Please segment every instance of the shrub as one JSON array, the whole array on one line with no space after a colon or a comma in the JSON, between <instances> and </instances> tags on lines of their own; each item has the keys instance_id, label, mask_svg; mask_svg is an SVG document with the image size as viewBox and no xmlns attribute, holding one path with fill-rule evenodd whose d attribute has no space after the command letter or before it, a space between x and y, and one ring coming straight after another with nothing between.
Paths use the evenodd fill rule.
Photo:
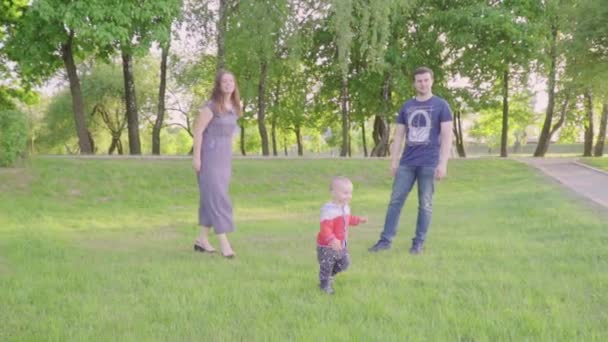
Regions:
<instances>
[{"instance_id":1,"label":"shrub","mask_svg":"<svg viewBox=\"0 0 608 342\"><path fill-rule=\"evenodd\" d=\"M18 158L23 155L26 149L27 137L27 122L26 115L16 110L5 110L0 112L0 167L9 166L13 165Z\"/></svg>"}]
</instances>

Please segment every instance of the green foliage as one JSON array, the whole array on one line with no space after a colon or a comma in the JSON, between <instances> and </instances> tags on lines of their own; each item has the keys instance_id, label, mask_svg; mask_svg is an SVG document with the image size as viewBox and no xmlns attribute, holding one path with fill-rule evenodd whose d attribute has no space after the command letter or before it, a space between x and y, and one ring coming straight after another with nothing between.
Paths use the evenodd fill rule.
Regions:
<instances>
[{"instance_id":1,"label":"green foliage","mask_svg":"<svg viewBox=\"0 0 608 342\"><path fill-rule=\"evenodd\" d=\"M237 13L229 17L226 35L226 58L227 68L234 72L239 82L241 93L241 98L249 104L257 103L261 64L266 63L270 75L275 64L279 59L284 58L290 53L285 45L289 40L282 32L289 16L295 14L287 10L288 0L271 1L246 0L239 1Z\"/></svg>"},{"instance_id":2,"label":"green foliage","mask_svg":"<svg viewBox=\"0 0 608 342\"><path fill-rule=\"evenodd\" d=\"M480 111L475 123L469 132L470 135L483 141L490 147L495 147L500 145L502 125L502 107L498 106L488 107ZM511 98L509 116L510 134L507 141L511 144L516 141L520 143L525 143L526 133L526 128L534 123L534 117L530 103L530 96L520 96Z\"/></svg>"},{"instance_id":3,"label":"green foliage","mask_svg":"<svg viewBox=\"0 0 608 342\"><path fill-rule=\"evenodd\" d=\"M352 63L358 58L364 60L371 69L378 70L384 66L384 56L389 35L390 22L388 18L393 9L394 2L390 0L367 1L363 0L334 0L330 2L331 6L330 29L335 37L335 41L337 53L337 62L342 76L346 77Z\"/></svg>"},{"instance_id":4,"label":"green foliage","mask_svg":"<svg viewBox=\"0 0 608 342\"><path fill-rule=\"evenodd\" d=\"M578 19L576 29L576 37L580 47L582 47L589 57L595 59L596 62L608 63L608 28L605 24L608 20L608 7L605 2L594 0L584 0L579 2L578 11Z\"/></svg>"},{"instance_id":5,"label":"green foliage","mask_svg":"<svg viewBox=\"0 0 608 342\"><path fill-rule=\"evenodd\" d=\"M6 44L7 34L11 33L13 29L19 22L23 16L24 11L28 5L28 0L14 0L10 1L0 1L0 81L0 111L15 108L15 101L19 101L30 104L36 101L36 95L27 89L24 89L17 75L15 74L13 65L7 60L6 51Z\"/></svg>"},{"instance_id":6,"label":"green foliage","mask_svg":"<svg viewBox=\"0 0 608 342\"><path fill-rule=\"evenodd\" d=\"M358 148L360 122L380 114L389 120L404 101L413 94L411 71L424 64L435 71L434 93L447 99L452 106L470 113L481 111L480 121L471 134L481 139L493 140L502 114L495 110L501 88L496 86L507 70L510 74L510 93L525 93L531 71L546 77L550 64L549 51L552 26L557 25L558 76L557 91L571 90L573 98L589 87L596 101L604 101L608 93L608 64L607 37L608 7L598 0L512 0L502 1L468 0L458 1L370 0L244 0L227 2L226 67L235 73L240 86L252 141L247 149L258 150L253 122L258 103L261 64L267 65L266 94L266 124L269 132L271 122L276 124L281 139L292 141L295 129L300 129L316 143L305 142L306 148L316 151L340 142L340 106L342 81L347 80L351 144L354 151ZM119 52L126 51L135 55L137 98L140 107L141 129L146 130L156 114L158 62L145 57L154 43L163 44L169 40L172 25L180 25L182 0L143 1L131 0L20 0L0 2L0 78L5 80L0 87L0 110L14 108L18 101L24 102L28 82L39 82L55 75L62 68L61 47L67 42L70 32L74 32L73 49L77 63L90 61L93 55L114 63ZM208 98L217 61L209 52L214 42L217 8L205 1L184 4L190 32L200 34L197 46L187 46L188 52L204 51L194 63L175 54L171 59L168 104L170 115L180 115L179 126L186 120L191 123L201 103ZM97 119L89 115L94 105L101 103L114 113L121 112L122 72L112 66L112 71L99 71L104 68L96 64L93 71L80 67L88 123L99 150L105 150L108 133ZM44 125L37 124L45 133L40 139L42 151L61 150L75 143L69 102L58 100ZM569 113L560 140L575 141L583 121ZM521 118L510 116L510 139L521 139L523 130L517 121ZM317 140L329 126L334 133L325 146ZM447 81L468 79L470 87L456 89ZM184 150L180 143L171 142L166 151ZM189 137L180 133L174 141ZM17 62L15 68L5 57Z\"/></svg>"},{"instance_id":7,"label":"green foliage","mask_svg":"<svg viewBox=\"0 0 608 342\"><path fill-rule=\"evenodd\" d=\"M7 32L10 32L10 30L22 17L24 11L28 5L29 0L12 0L8 1L0 1L0 59L1 61L4 45L4 41L6 38ZM5 65L0 64L0 74L5 71Z\"/></svg>"},{"instance_id":8,"label":"green foliage","mask_svg":"<svg viewBox=\"0 0 608 342\"><path fill-rule=\"evenodd\" d=\"M16 86L8 86L0 85L0 110L13 109L17 106L14 105L18 102L22 103L24 105L34 105L38 103L40 99L40 95L36 92L30 89L26 89Z\"/></svg>"},{"instance_id":9,"label":"green foliage","mask_svg":"<svg viewBox=\"0 0 608 342\"><path fill-rule=\"evenodd\" d=\"M163 142L161 148L161 153L169 155L187 155L190 151L192 147L192 139L186 131L182 129L169 128L161 131L161 141Z\"/></svg>"},{"instance_id":10,"label":"green foliage","mask_svg":"<svg viewBox=\"0 0 608 342\"><path fill-rule=\"evenodd\" d=\"M26 144L28 132L27 127L27 120L25 114L15 110L5 110L0 112L0 167L12 166L18 158L24 155L26 148Z\"/></svg>"},{"instance_id":11,"label":"green foliage","mask_svg":"<svg viewBox=\"0 0 608 342\"><path fill-rule=\"evenodd\" d=\"M79 26L85 26L85 21L88 13L82 11L82 6L72 6L64 1L58 0L38 0L33 2L17 25L10 30L10 38L7 42L6 51L10 58L18 63L19 72L25 81L40 82L50 77L63 66L60 49L62 44L68 42L69 31ZM80 51L79 47L85 45L86 36L74 41L75 51ZM76 1L76 3L85 3L85 1Z\"/></svg>"},{"instance_id":12,"label":"green foliage","mask_svg":"<svg viewBox=\"0 0 608 342\"><path fill-rule=\"evenodd\" d=\"M581 141L584 126L587 120L587 114L585 108L582 106L571 106L570 110L568 110L565 122L559 133L559 143L572 143Z\"/></svg>"},{"instance_id":13,"label":"green foliage","mask_svg":"<svg viewBox=\"0 0 608 342\"><path fill-rule=\"evenodd\" d=\"M302 65L294 64L283 61L280 64L275 66L275 74L269 90L269 102L268 112L270 121L274 120L279 128L286 130L293 130L297 128L310 127L315 127L319 118L314 112L314 104L308 95L308 91L311 87L310 80L306 71Z\"/></svg>"},{"instance_id":14,"label":"green foliage","mask_svg":"<svg viewBox=\"0 0 608 342\"><path fill-rule=\"evenodd\" d=\"M245 151L248 153L261 154L261 139L258 133L257 124L256 126L253 122L245 126ZM239 133L238 139L236 139L233 145L233 152L237 153L240 152L240 146L241 142L240 135L240 128Z\"/></svg>"},{"instance_id":15,"label":"green foliage","mask_svg":"<svg viewBox=\"0 0 608 342\"><path fill-rule=\"evenodd\" d=\"M605 23L608 22L608 6L601 1L583 0L571 12L570 18L571 38L565 48L568 59L567 67L569 76L578 93L582 93L590 89L596 95L602 96L608 93L608 83L604 81L608 76L608 30Z\"/></svg>"},{"instance_id":16,"label":"green foliage","mask_svg":"<svg viewBox=\"0 0 608 342\"><path fill-rule=\"evenodd\" d=\"M98 152L107 152L109 144L111 143L109 125L116 129L126 120L124 116L125 108L123 97L124 91L124 85L122 77L122 68L118 65L98 62L90 64L90 70L82 76L81 82L87 126L95 141ZM43 124L41 130L38 147L41 152L62 151L66 145L70 150L76 142L75 137L71 94L66 88L51 99L45 114L42 120ZM136 58L137 62L134 69L138 99L141 103L140 110L141 117L150 118L155 115L154 111L156 107L158 77L155 66L156 61L152 57ZM100 107L109 114L109 122L104 121L94 107ZM142 128L148 127L149 120L142 122ZM123 144L126 151L128 144ZM126 139L126 131L123 134Z\"/></svg>"},{"instance_id":17,"label":"green foliage","mask_svg":"<svg viewBox=\"0 0 608 342\"><path fill-rule=\"evenodd\" d=\"M42 121L42 126L40 129L40 135L38 139L38 144L39 152L46 153L53 151L64 153L64 146L75 146L77 143L74 127L73 113L72 109L71 96L68 90L64 90L53 97L49 103Z\"/></svg>"}]
</instances>

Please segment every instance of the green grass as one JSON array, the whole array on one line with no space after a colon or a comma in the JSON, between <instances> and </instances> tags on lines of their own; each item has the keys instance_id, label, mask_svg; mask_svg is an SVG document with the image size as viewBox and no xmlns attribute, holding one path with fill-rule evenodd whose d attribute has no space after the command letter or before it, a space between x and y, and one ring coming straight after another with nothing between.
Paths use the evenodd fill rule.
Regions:
<instances>
[{"instance_id":1,"label":"green grass","mask_svg":"<svg viewBox=\"0 0 608 342\"><path fill-rule=\"evenodd\" d=\"M448 179L437 185L432 225L424 256L413 257L406 254L415 222L416 192L406 204L393 250L373 255L365 250L378 239L391 186L386 160L235 160L232 191L238 230L230 236L238 258L234 260L191 252L196 233L197 189L189 160L34 159L19 169L0 169L0 340L87 340L256 341L260 340L437 341L603 340L608 334L608 245L607 214L577 199L525 165L504 159L452 160ZM369 215L370 223L352 229L350 239L351 269L337 277L334 297L318 292L315 244L320 206L328 200L328 180L335 174L345 174L354 180L353 214Z\"/></svg>"},{"instance_id":2,"label":"green grass","mask_svg":"<svg viewBox=\"0 0 608 342\"><path fill-rule=\"evenodd\" d=\"M604 157L596 157L594 158L585 158L581 159L582 162L594 167L607 171L608 171L608 158Z\"/></svg>"}]
</instances>

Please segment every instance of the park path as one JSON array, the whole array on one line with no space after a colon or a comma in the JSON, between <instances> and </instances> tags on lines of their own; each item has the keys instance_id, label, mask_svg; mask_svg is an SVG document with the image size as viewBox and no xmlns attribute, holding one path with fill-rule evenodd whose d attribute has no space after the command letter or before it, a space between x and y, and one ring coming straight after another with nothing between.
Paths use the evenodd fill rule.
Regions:
<instances>
[{"instance_id":1,"label":"park path","mask_svg":"<svg viewBox=\"0 0 608 342\"><path fill-rule=\"evenodd\" d=\"M577 161L577 158L539 158L529 157L527 158L514 158L518 161L522 162L538 169L547 175L556 180L564 186L600 205L608 210L608 172L592 167Z\"/></svg>"}]
</instances>

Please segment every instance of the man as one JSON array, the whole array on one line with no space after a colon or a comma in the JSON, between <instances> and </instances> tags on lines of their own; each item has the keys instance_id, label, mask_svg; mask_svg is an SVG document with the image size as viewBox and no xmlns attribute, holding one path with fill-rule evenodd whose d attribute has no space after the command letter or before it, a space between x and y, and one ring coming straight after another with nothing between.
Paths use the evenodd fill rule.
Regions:
<instances>
[{"instance_id":1,"label":"man","mask_svg":"<svg viewBox=\"0 0 608 342\"><path fill-rule=\"evenodd\" d=\"M400 110L396 122L396 128L391 153L391 172L394 179L390 201L386 214L384 228L379 240L375 245L369 248L370 253L389 249L396 232L401 211L408 195L416 181L418 186L418 214L415 233L409 253L414 255L421 254L430 223L432 212L432 198L434 191L434 179L440 180L447 175L447 165L452 142L452 117L450 108L445 100L432 94L433 74L432 69L421 67L414 71L414 87L416 91L416 96L405 103ZM406 147L401 157L401 150L406 136Z\"/></svg>"}]
</instances>

